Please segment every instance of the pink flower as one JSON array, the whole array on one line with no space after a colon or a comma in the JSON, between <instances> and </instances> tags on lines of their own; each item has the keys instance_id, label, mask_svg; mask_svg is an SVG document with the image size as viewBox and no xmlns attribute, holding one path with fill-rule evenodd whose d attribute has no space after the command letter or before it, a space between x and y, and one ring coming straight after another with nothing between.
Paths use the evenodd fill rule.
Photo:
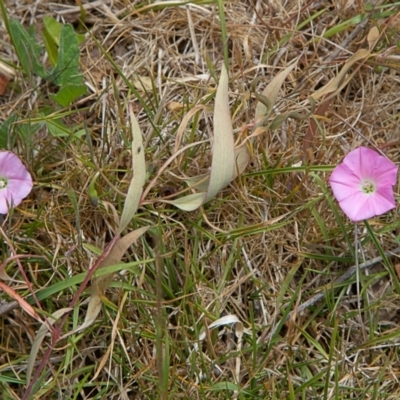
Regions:
<instances>
[{"instance_id":1,"label":"pink flower","mask_svg":"<svg viewBox=\"0 0 400 400\"><path fill-rule=\"evenodd\" d=\"M8 213L10 207L17 207L22 201L31 191L33 184L31 176L23 164L17 156L11 152L7 151L0 151L0 213L4 214Z\"/></svg>"},{"instance_id":2,"label":"pink flower","mask_svg":"<svg viewBox=\"0 0 400 400\"><path fill-rule=\"evenodd\" d=\"M337 166L333 171L329 180L334 195L338 201L340 206L346 215L353 221L359 221L380 215L394 208L395 204L393 189L393 185L396 183L398 168L395 164L383 156L379 155L376 151L365 147L360 147L347 154L342 163Z\"/></svg>"}]
</instances>

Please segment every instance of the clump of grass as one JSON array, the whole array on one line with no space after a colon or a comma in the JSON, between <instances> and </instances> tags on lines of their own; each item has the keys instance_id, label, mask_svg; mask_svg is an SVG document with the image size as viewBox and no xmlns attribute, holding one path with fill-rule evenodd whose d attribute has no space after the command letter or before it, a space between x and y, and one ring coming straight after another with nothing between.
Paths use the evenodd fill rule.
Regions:
<instances>
[{"instance_id":1,"label":"clump of grass","mask_svg":"<svg viewBox=\"0 0 400 400\"><path fill-rule=\"evenodd\" d=\"M4 399L33 398L198 398L222 399L229 398L397 398L399 284L396 252L399 228L395 211L359 227L359 236L368 268L363 269L361 310L357 306L354 274L340 279L354 264L353 227L336 206L326 182L329 173L348 151L362 144L382 149L397 164L398 86L396 48L399 39L396 5L386 2L371 9L359 2L354 4L257 2L237 2L141 3L70 7L39 2L33 12L30 3L2 9L5 22L16 19L27 29L34 24L39 45L45 15L73 25L73 33L85 35L79 46L79 70L88 92L62 106L53 99L59 88L53 80L23 70L5 24L1 27L3 42L0 59L17 72L0 101L1 145L24 157L36 183L30 198L3 219L3 227L7 240L2 241L2 267L13 280L6 283L29 303L33 299L11 256L19 256L41 305L35 309L43 320L71 306L71 300L84 288L71 309L58 316L59 338L54 343L54 331L46 333L34 359L30 355L41 325L2 292L0 296L1 331L0 384ZM212 158L213 112L223 64L228 66L230 111L237 147L245 141L251 160L245 170L209 202L188 213L167 202L189 193L185 179L209 172ZM119 259L102 270L112 278L100 291L99 315L81 331L98 276L86 287L81 286L111 241L146 227L150 227ZM146 167L144 192L135 215L119 233L132 178L132 150L131 109L141 129ZM311 98L347 65L350 79L329 98ZM368 49L367 35L376 25L380 28L372 53L349 65L349 59L361 49ZM283 72L273 104L263 90ZM39 374L28 391L27 373L29 361ZM36 57L50 71L51 63L41 51ZM49 362L40 364L47 353Z\"/></svg>"}]
</instances>

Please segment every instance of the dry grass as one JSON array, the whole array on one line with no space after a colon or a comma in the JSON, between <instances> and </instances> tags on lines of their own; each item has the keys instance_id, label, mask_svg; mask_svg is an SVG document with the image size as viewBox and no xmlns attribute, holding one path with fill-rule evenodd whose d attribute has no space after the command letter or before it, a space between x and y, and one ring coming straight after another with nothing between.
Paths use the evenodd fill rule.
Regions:
<instances>
[{"instance_id":1,"label":"dry grass","mask_svg":"<svg viewBox=\"0 0 400 400\"><path fill-rule=\"evenodd\" d=\"M352 68L356 74L315 119L288 119L280 128L267 131L252 143L252 162L244 173L201 210L186 213L159 201L185 188L181 176L195 176L208 171L211 155L208 143L190 149L167 168L143 202L129 229L150 225L151 229L123 260L127 262L140 261L139 266L116 275L104 301L103 311L94 325L57 343L35 389L37 399L154 399L158 398L235 399L397 399L400 395L399 314L400 299L395 257L364 270L361 311L357 309L353 276L334 290L328 285L354 264L353 225L341 214L326 187L329 168L318 170L319 166L335 166L349 150L363 144L382 149L393 162L400 163L398 131L400 85L398 55L400 16L397 2L366 11L362 1L281 1L231 0L224 7L228 37L231 113L238 142L251 133L257 101L250 85L258 77L257 92L296 58L299 62L282 87L273 113L305 112L310 108L306 99L335 76L353 53L366 46L367 32L376 25L382 33L374 58ZM197 113L185 130L181 146L209 138L212 131L212 112L215 83L224 60L221 26L216 2L198 0L178 7L178 2L123 1L86 3L86 39L81 45L81 67L89 93L73 104L63 122L85 128L87 139L54 138L43 127L35 131L28 121L38 116L43 106L53 105L55 113L62 113L47 97L53 88L36 77L32 81L18 73L0 100L0 121L17 112L22 122L8 132L15 151L25 160L35 180L34 192L2 225L17 255L30 255L22 263L47 315L67 306L81 281L62 286L63 282L86 271L97 257L93 248L104 249L114 235L131 177L127 105L132 104L144 135L149 179L175 151L177 130L184 116L197 105L204 105L205 111ZM38 324L18 307L6 313L3 302L0 329L0 390L4 399L19 399L25 394L27 361ZM396 210L358 227L366 261L397 247L399 226ZM50 15L80 28L78 6L17 0L8 2L8 16L41 30L43 17ZM65 334L81 324L85 315L86 291L62 328ZM19 65L6 30L1 24L0 60ZM26 299L30 293L13 261L8 261L6 272L17 281L6 282ZM243 325L244 332L241 344L240 324L209 330L210 323L226 315L235 315ZM325 289L325 299L298 313L302 303ZM93 205L88 192L90 182L99 170L96 186L100 203ZM1 243L3 263L13 254L6 239ZM343 22L364 14L368 17L361 23L340 27ZM46 338L39 355L51 344ZM0 301L11 302L2 292Z\"/></svg>"}]
</instances>

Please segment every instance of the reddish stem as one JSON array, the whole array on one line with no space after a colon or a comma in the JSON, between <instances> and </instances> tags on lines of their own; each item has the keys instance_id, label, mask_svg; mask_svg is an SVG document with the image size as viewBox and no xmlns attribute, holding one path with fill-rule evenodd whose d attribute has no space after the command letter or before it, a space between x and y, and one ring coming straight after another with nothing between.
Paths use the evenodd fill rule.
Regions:
<instances>
[{"instance_id":1,"label":"reddish stem","mask_svg":"<svg viewBox=\"0 0 400 400\"><path fill-rule=\"evenodd\" d=\"M28 400L33 387L34 383L37 382L47 363L51 355L53 349L59 340L62 328L67 318L69 313L65 313L61 320L55 326L52 332L52 337L51 344L44 354L40 363L23 396L21 400ZM119 239L120 233L117 233L98 259L95 263L89 270L86 276L69 305L70 308L74 308L76 303L88 284L90 280L100 264L107 256L117 240Z\"/></svg>"}]
</instances>

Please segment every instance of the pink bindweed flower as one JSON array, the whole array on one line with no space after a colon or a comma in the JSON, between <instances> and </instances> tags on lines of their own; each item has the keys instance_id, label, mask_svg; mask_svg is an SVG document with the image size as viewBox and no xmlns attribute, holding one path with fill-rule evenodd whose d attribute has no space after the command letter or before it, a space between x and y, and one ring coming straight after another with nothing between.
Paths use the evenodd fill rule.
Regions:
<instances>
[{"instance_id":1,"label":"pink bindweed flower","mask_svg":"<svg viewBox=\"0 0 400 400\"><path fill-rule=\"evenodd\" d=\"M31 176L19 158L13 153L9 151L0 151L0 213L4 214L8 213L10 207L17 207L22 201L31 191L33 184Z\"/></svg>"},{"instance_id":2,"label":"pink bindweed flower","mask_svg":"<svg viewBox=\"0 0 400 400\"><path fill-rule=\"evenodd\" d=\"M347 154L342 163L335 167L330 177L329 181L334 195L338 201L340 206L346 215L354 222L359 221L383 214L395 207L395 202L393 190L393 186L396 183L398 168L395 164L375 151L365 147L360 147Z\"/></svg>"}]
</instances>

